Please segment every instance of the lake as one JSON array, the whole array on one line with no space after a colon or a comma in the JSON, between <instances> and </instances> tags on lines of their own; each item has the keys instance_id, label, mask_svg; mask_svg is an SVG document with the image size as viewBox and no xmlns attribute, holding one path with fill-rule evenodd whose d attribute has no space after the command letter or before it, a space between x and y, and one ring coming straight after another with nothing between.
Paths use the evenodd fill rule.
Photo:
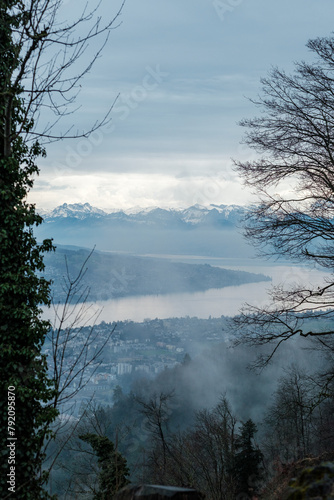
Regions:
<instances>
[{"instance_id":1,"label":"lake","mask_svg":"<svg viewBox=\"0 0 334 500\"><path fill-rule=\"evenodd\" d=\"M92 324L91 315L99 314L97 323L103 321L110 322L128 320L139 322L148 319L175 317L196 317L206 319L210 317L231 316L236 315L242 305L247 302L259 307L269 301L267 293L272 285L295 283L314 284L321 283L323 278L327 273L295 266L279 265L269 266L252 264L241 266L233 265L225 260L207 258L204 262L220 267L235 269L264 274L272 278L272 282L261 282L208 290L203 292L157 295L135 296L123 298L112 299L89 304L90 308L87 316L81 319L81 323ZM45 310L45 317L52 321L55 315L54 310Z\"/></svg>"}]
</instances>

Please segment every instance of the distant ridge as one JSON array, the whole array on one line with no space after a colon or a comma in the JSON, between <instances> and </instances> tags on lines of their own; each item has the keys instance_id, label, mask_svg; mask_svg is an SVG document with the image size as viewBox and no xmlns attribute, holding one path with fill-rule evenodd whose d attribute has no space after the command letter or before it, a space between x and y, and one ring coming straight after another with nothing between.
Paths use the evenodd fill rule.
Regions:
<instances>
[{"instance_id":1,"label":"distant ridge","mask_svg":"<svg viewBox=\"0 0 334 500\"><path fill-rule=\"evenodd\" d=\"M236 205L220 205L212 204L207 207L197 204L185 209L167 209L154 206L145 208L137 207L123 210L113 209L110 213L92 206L88 203L81 203L69 204L65 203L48 212L40 210L46 222L61 218L72 218L81 220L93 217L127 221L152 223L170 223L177 222L193 226L209 223L212 225L225 223L236 224L246 212L247 208Z\"/></svg>"},{"instance_id":2,"label":"distant ridge","mask_svg":"<svg viewBox=\"0 0 334 500\"><path fill-rule=\"evenodd\" d=\"M44 219L44 223L37 227L35 233L38 239L53 238L55 244L64 245L72 245L99 250L130 253L134 255L190 255L239 259L252 258L254 254L254 250L245 240L242 234L242 220L249 208L236 205L215 204L204 206L196 204L190 207L177 209L171 208L150 207L144 208L135 207L131 209L106 211L86 203L65 203L48 212L40 212Z\"/></svg>"},{"instance_id":3,"label":"distant ridge","mask_svg":"<svg viewBox=\"0 0 334 500\"><path fill-rule=\"evenodd\" d=\"M69 204L65 203L57 207L50 212L44 212L44 218L70 217L78 218L83 219L90 216L103 216L108 215L103 210L93 207L88 203L80 204L82 203Z\"/></svg>"},{"instance_id":4,"label":"distant ridge","mask_svg":"<svg viewBox=\"0 0 334 500\"><path fill-rule=\"evenodd\" d=\"M177 262L172 262L166 259L142 257L105 252L94 252L90 257L82 284L90 288L90 300L105 300L123 297L141 295L151 295L203 291L214 288L221 288L229 286L238 286L242 284L270 281L270 278L262 274L226 269L205 264L192 264ZM64 289L64 274L66 276L65 257L71 276L77 276L82 264L91 251L83 249L71 249L60 247L56 251L45 256L46 269L45 277L52 282L52 289L55 301L63 302L66 298L66 289Z\"/></svg>"}]
</instances>

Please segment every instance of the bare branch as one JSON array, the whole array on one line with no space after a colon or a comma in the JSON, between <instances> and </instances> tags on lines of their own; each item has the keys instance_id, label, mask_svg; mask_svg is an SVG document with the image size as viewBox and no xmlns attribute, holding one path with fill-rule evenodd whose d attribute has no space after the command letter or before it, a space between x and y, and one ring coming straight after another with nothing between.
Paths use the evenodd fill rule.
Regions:
<instances>
[{"instance_id":1,"label":"bare branch","mask_svg":"<svg viewBox=\"0 0 334 500\"><path fill-rule=\"evenodd\" d=\"M11 81L5 90L7 103L5 120L7 128L4 132L8 144L20 135L26 142L38 138L40 142L46 143L67 138L87 137L110 120L110 114L117 97L103 116L85 130L72 132L72 127L64 132L55 131L61 119L75 112L74 104L81 89L81 81L90 71L100 56L108 41L111 31L120 25L120 18L125 0L120 0L120 5L114 16L104 22L99 12L102 0L92 7L87 3L74 21L63 20L62 17L66 17L66 10L61 0L25 0L12 9L12 14L18 16L19 21L13 32L13 39L16 48L18 65L12 68ZM20 125L11 131L11 116L13 109L13 98L18 95L23 99L24 112L20 119ZM49 109L55 116L55 120L42 127L39 117L42 109ZM100 44L83 65L83 62L93 40Z\"/></svg>"},{"instance_id":2,"label":"bare branch","mask_svg":"<svg viewBox=\"0 0 334 500\"><path fill-rule=\"evenodd\" d=\"M259 254L267 257L284 258L291 262L307 264L330 271L321 285L304 285L297 283L287 287L283 285L271 288L269 305L263 309L246 305L234 322L236 334L236 344L243 342L253 345L271 344L275 346L270 354L260 360L259 365L269 363L281 344L297 336L307 338L313 337L327 340L334 332L328 321L334 314L334 157L334 45L333 38L319 38L309 42L308 46L316 55L317 59L313 64L302 62L295 65L295 71L291 76L277 68L273 68L269 76L262 80L262 94L254 103L263 113L258 117L241 121L241 125L248 128L244 142L262 156L254 161L235 162L236 168L247 186L252 187L261 200L260 204L253 207L247 214L244 221L246 236L258 248ZM293 193L285 194L287 181ZM309 329L307 319L317 320Z\"/></svg>"}]
</instances>

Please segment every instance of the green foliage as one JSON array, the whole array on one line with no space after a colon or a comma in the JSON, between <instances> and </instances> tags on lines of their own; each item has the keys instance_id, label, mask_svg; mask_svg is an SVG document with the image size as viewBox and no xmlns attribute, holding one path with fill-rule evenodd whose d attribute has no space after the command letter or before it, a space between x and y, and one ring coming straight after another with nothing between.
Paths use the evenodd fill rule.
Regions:
<instances>
[{"instance_id":1,"label":"green foliage","mask_svg":"<svg viewBox=\"0 0 334 500\"><path fill-rule=\"evenodd\" d=\"M35 207L26 202L27 195L33 184L33 175L39 173L35 163L36 157L46 154L37 142L30 147L21 139L20 132L29 130L31 124L25 117L26 113L20 98L21 86L12 84L12 76L19 63L18 46L12 39L14 29L22 20L24 10L19 2L7 1L0 4L0 175L0 196L1 216L0 239L1 250L0 259L0 382L1 448L2 452L0 490L2 499L7 497L26 500L47 497L41 488L46 476L41 472L43 459L43 442L56 412L48 403L53 397L53 382L48 378L46 358L40 352L50 324L42 320L40 304L49 304L49 282L36 274L44 270L43 252L53 249L51 240L46 240L39 246L33 234L33 228L43 221L36 213ZM11 430L15 435L15 457L11 463L15 470L15 490L8 490L9 455L8 402L15 413L15 426ZM12 393L8 399L8 387Z\"/></svg>"},{"instance_id":2,"label":"green foliage","mask_svg":"<svg viewBox=\"0 0 334 500\"><path fill-rule=\"evenodd\" d=\"M98 458L98 463L100 471L99 478L99 491L94 496L94 500L107 500L120 489L129 483L127 477L129 473L126 460L115 448L113 443L106 437L97 435L92 433L89 433L79 436L82 440L90 444Z\"/></svg>"},{"instance_id":3,"label":"green foliage","mask_svg":"<svg viewBox=\"0 0 334 500\"><path fill-rule=\"evenodd\" d=\"M262 475L263 454L254 444L254 436L257 431L257 427L253 421L250 419L243 423L242 425L240 433L236 441L236 452L234 460L234 470L237 481L237 491L244 494L246 493L252 496L256 491L256 487Z\"/></svg>"},{"instance_id":4,"label":"green foliage","mask_svg":"<svg viewBox=\"0 0 334 500\"><path fill-rule=\"evenodd\" d=\"M333 498L334 478L334 464L330 462L322 462L321 464L311 467L305 468L301 473L298 478L294 478L291 482L286 496L286 500L300 500L312 498L320 498L329 500Z\"/></svg>"}]
</instances>

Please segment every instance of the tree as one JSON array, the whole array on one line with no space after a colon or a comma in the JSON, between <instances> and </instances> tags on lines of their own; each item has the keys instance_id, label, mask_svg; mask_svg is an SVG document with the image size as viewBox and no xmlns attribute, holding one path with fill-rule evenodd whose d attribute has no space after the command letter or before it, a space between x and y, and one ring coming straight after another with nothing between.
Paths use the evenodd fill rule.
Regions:
<instances>
[{"instance_id":1,"label":"tree","mask_svg":"<svg viewBox=\"0 0 334 500\"><path fill-rule=\"evenodd\" d=\"M246 235L258 248L262 254L322 268L331 272L321 285L292 285L289 289L282 286L274 288L271 293L271 302L266 309L247 305L236 320L236 326L240 334L237 343L244 342L254 345L273 344L274 348L268 356L260 360L260 364L268 362L280 344L296 336L314 338L318 344L329 350L333 350L333 329L330 322L333 318L334 296L333 266L334 262L334 227L333 223L334 205L334 78L334 37L310 40L306 46L315 54L315 63L296 63L294 74L290 75L277 68L273 69L268 78L262 80L262 95L255 103L263 113L260 117L242 121L240 125L249 128L244 141L261 156L255 161L236 162L236 167L246 185L251 187L260 199L260 204L252 208L246 219ZM312 314L313 319L327 320L328 329L323 327L323 321L313 322L312 328L307 327L306 321Z\"/></svg>"},{"instance_id":2,"label":"tree","mask_svg":"<svg viewBox=\"0 0 334 500\"><path fill-rule=\"evenodd\" d=\"M82 440L90 444L98 458L98 463L100 471L98 482L99 482L99 489L94 496L94 500L107 500L110 496L114 494L129 483L127 479L129 472L126 461L122 455L116 450L113 443L106 437L91 433L89 433L79 436Z\"/></svg>"},{"instance_id":3,"label":"tree","mask_svg":"<svg viewBox=\"0 0 334 500\"><path fill-rule=\"evenodd\" d=\"M23 200L29 184L29 174L35 170L34 152L26 148L19 140L12 144L13 155L9 158L0 158L1 171L0 190L2 218L1 229L0 297L1 325L0 374L1 450L7 450L1 461L1 473L0 488L2 499L13 492L13 497L29 499L42 498L40 488L44 479L40 469L43 459L41 449L50 424L56 415L56 410L45 405L53 396L53 385L47 374L47 365L45 356L41 354L41 348L49 327L48 322L41 320L39 304L49 304L49 285L45 279L37 276L36 272L43 270L42 251L51 249L51 241L44 241L43 245L38 245L32 233L32 226L41 222L35 210ZM6 482L11 471L11 483ZM10 190L10 185L15 188Z\"/></svg>"},{"instance_id":4,"label":"tree","mask_svg":"<svg viewBox=\"0 0 334 500\"><path fill-rule=\"evenodd\" d=\"M93 308L88 304L90 288L83 283L87 269L86 265L94 250L92 250L84 260L76 276L72 277L65 257L66 273L63 279L64 302L57 305L52 297L54 319L45 339L44 348L48 355L48 370L54 385L54 390L48 406L59 413L59 417L52 423L52 433L44 439L43 451L47 458L44 464L45 473L50 472L57 462L68 441L81 423L81 418L87 415L85 411L76 418L76 396L89 382L101 364L101 356L115 329L116 324L103 339L95 328L96 322L101 310ZM60 439L56 438L61 435Z\"/></svg>"},{"instance_id":5,"label":"tree","mask_svg":"<svg viewBox=\"0 0 334 500\"><path fill-rule=\"evenodd\" d=\"M145 418L145 426L151 437L153 447L152 447L150 459L152 474L160 485L166 481L166 472L168 455L171 454L169 443L168 428L168 422L171 414L170 403L174 396L174 390L168 393L162 392L158 394L155 393L146 400L136 396L135 400L139 404L140 412Z\"/></svg>"},{"instance_id":6,"label":"tree","mask_svg":"<svg viewBox=\"0 0 334 500\"><path fill-rule=\"evenodd\" d=\"M41 319L39 304L50 303L49 283L36 273L44 270L42 252L52 250L51 240L45 240L42 245L38 245L33 235L33 226L40 224L42 220L36 213L34 207L26 202L25 198L32 185L32 177L38 170L34 160L44 152L37 142L28 148L17 131L28 132L32 123L25 118L25 109L20 96L22 88L18 82L12 89L11 75L18 67L17 46L12 38L12 31L21 21L21 12L10 12L14 2L2 2L0 6L0 93L0 165L1 169L0 188L1 220L0 240L1 245L0 285L1 337L0 362L1 403L1 450L8 450L2 458L0 488L2 498L12 497L29 499L42 498L41 485L44 479L40 469L43 459L41 451L45 434L57 412L45 405L53 395L53 385L47 374L46 358L40 353L49 325Z\"/></svg>"},{"instance_id":7,"label":"tree","mask_svg":"<svg viewBox=\"0 0 334 500\"><path fill-rule=\"evenodd\" d=\"M10 41L11 49L6 45L2 45L2 58L3 84L1 114L2 118L1 149L5 157L10 153L12 141L19 136L26 142L36 141L51 142L66 138L86 137L108 121L112 105L102 119L97 121L87 130L74 130L72 125L64 131L55 129L64 117L75 112L74 106L80 90L83 77L90 71L108 40L111 30L118 26L116 23L121 13L125 0L120 0L120 6L114 17L103 22L99 13L100 1L91 9L88 1L71 22L68 10L63 7L63 0L6 0L1 2L1 24L2 36ZM100 46L87 61L83 57L91 41L96 38L100 39ZM15 104L18 97L22 105L19 116L15 112ZM42 120L38 120L47 109L52 112ZM55 116L54 122L49 118Z\"/></svg>"},{"instance_id":8,"label":"tree","mask_svg":"<svg viewBox=\"0 0 334 500\"><path fill-rule=\"evenodd\" d=\"M147 403L142 402L143 412L147 419L147 425L152 437L153 447L148 450L147 465L150 480L160 484L192 487L205 493L208 500L226 500L234 498L235 490L234 486L235 480L233 467L235 450L235 435L236 419L226 398L222 397L216 406L210 410L202 410L195 413L195 422L193 427L182 432L174 433L169 432L166 425L168 413L168 397L161 393L159 398L150 399Z\"/></svg>"},{"instance_id":9,"label":"tree","mask_svg":"<svg viewBox=\"0 0 334 500\"><path fill-rule=\"evenodd\" d=\"M234 468L237 484L237 494L246 494L251 498L256 492L258 483L262 476L262 472L263 455L261 451L254 443L254 436L257 431L255 423L250 419L243 423L242 425L240 433L236 441L236 452L234 462Z\"/></svg>"},{"instance_id":10,"label":"tree","mask_svg":"<svg viewBox=\"0 0 334 500\"><path fill-rule=\"evenodd\" d=\"M66 137L87 135L108 120L109 113L89 130L72 132L71 128L59 133L54 129L60 118L72 112L80 81L94 63L106 41L116 18L103 24L97 14L98 7L90 9L86 6L73 23L60 20L62 0L2 0L0 4L0 195L1 216L0 237L1 248L0 275L0 304L1 318L0 375L1 449L6 450L2 456L0 490L2 498L33 499L45 497L42 486L47 477L42 470L44 438L50 433L50 426L58 411L47 403L54 398L56 388L48 376L46 359L42 352L43 343L50 326L41 316L40 305L50 305L49 283L38 273L44 272L43 252L53 250L51 239L38 244L33 234L33 228L42 222L33 205L27 203L26 197L33 184L33 176L38 175L37 158L46 155L41 143ZM91 38L104 36L100 48L83 69L76 66ZM54 113L55 121L42 127L38 119L40 114L45 108ZM79 34L75 38L75 30L86 23L88 28L85 34Z\"/></svg>"},{"instance_id":11,"label":"tree","mask_svg":"<svg viewBox=\"0 0 334 500\"><path fill-rule=\"evenodd\" d=\"M286 374L279 379L277 388L272 396L272 400L266 412L264 422L267 429L263 447L269 461L278 461L278 463L286 463L303 459L311 455L316 456L333 451L333 398L319 396L319 385L317 377L311 376L297 366L293 365L286 370Z\"/></svg>"},{"instance_id":12,"label":"tree","mask_svg":"<svg viewBox=\"0 0 334 500\"><path fill-rule=\"evenodd\" d=\"M279 457L281 461L287 462L304 458L311 453L315 451L312 445L315 429L316 412L312 412L316 395L313 387L311 381L304 371L293 365L287 370L287 374L279 380L278 386L273 396L273 401L268 410L266 416L266 422L269 427L266 443L271 449L272 459Z\"/></svg>"},{"instance_id":13,"label":"tree","mask_svg":"<svg viewBox=\"0 0 334 500\"><path fill-rule=\"evenodd\" d=\"M226 397L221 397L217 405L212 410L203 410L196 413L196 420L194 428L186 436L186 440L184 453L186 465L192 473L194 487L206 493L208 500L228 500L235 497L235 483L234 464L237 420Z\"/></svg>"}]
</instances>

